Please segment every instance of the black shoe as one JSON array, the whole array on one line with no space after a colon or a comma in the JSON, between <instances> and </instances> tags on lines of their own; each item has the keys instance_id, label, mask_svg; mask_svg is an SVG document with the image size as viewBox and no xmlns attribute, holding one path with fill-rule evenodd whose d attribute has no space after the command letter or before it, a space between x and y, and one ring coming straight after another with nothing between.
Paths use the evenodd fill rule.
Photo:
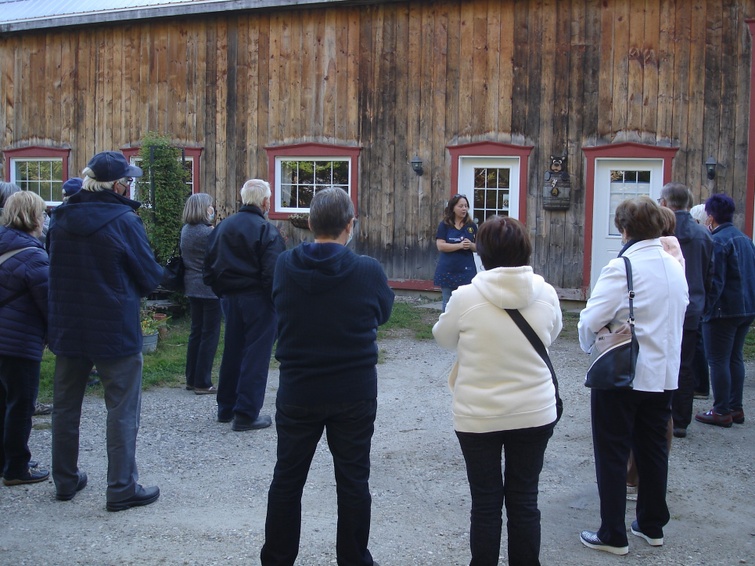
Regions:
<instances>
[{"instance_id":1,"label":"black shoe","mask_svg":"<svg viewBox=\"0 0 755 566\"><path fill-rule=\"evenodd\" d=\"M264 415L266 416L260 415L257 419L253 420L245 416L240 415L236 415L233 421L232 428L233 431L244 431L262 429L271 426L272 420L270 416Z\"/></svg>"},{"instance_id":2,"label":"black shoe","mask_svg":"<svg viewBox=\"0 0 755 566\"><path fill-rule=\"evenodd\" d=\"M677 427L673 427L673 436L677 438L684 438L688 435L687 434L686 428Z\"/></svg>"},{"instance_id":3,"label":"black shoe","mask_svg":"<svg viewBox=\"0 0 755 566\"><path fill-rule=\"evenodd\" d=\"M60 501L69 501L74 498L75 495L86 487L88 479L86 473L80 471L76 473L78 474L78 479L76 487L75 492L71 493L64 493L56 492L56 499Z\"/></svg>"},{"instance_id":4,"label":"black shoe","mask_svg":"<svg viewBox=\"0 0 755 566\"><path fill-rule=\"evenodd\" d=\"M159 488L155 486L144 488L140 485L137 485L136 493L131 497L125 500L114 502L107 502L107 511L114 512L125 510L133 507L149 505L154 502L159 498L160 492Z\"/></svg>"},{"instance_id":5,"label":"black shoe","mask_svg":"<svg viewBox=\"0 0 755 566\"><path fill-rule=\"evenodd\" d=\"M18 478L3 478L3 482L5 486L11 486L43 482L49 478L49 471L42 469L33 469L29 468L25 476Z\"/></svg>"},{"instance_id":6,"label":"black shoe","mask_svg":"<svg viewBox=\"0 0 755 566\"><path fill-rule=\"evenodd\" d=\"M628 545L620 547L606 544L599 539L597 532L587 531L582 531L580 537L581 543L590 548L607 552L618 555L625 555L629 553Z\"/></svg>"}]
</instances>

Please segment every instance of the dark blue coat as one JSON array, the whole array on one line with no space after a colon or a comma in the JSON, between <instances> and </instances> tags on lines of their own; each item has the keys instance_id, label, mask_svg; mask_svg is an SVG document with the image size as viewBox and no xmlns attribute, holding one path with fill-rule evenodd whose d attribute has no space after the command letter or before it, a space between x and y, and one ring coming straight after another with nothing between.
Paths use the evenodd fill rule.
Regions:
<instances>
[{"instance_id":1,"label":"dark blue coat","mask_svg":"<svg viewBox=\"0 0 755 566\"><path fill-rule=\"evenodd\" d=\"M13 250L31 247L33 249L21 251L0 264L0 303L23 290L22 294L0 308L0 355L16 357L37 361L41 360L44 347L47 325L48 270L49 263L47 254L38 239L26 233L12 228L0 227L0 255Z\"/></svg>"},{"instance_id":2,"label":"dark blue coat","mask_svg":"<svg viewBox=\"0 0 755 566\"><path fill-rule=\"evenodd\" d=\"M716 226L712 233L714 245L713 262L713 275L710 292L707 297L706 310L703 321L720 318L755 316L755 252L754 242L729 222Z\"/></svg>"},{"instance_id":3,"label":"dark blue coat","mask_svg":"<svg viewBox=\"0 0 755 566\"><path fill-rule=\"evenodd\" d=\"M50 256L49 330L50 348L55 354L69 357L110 358L132 355L143 351L140 318L141 297L146 296L156 288L163 275L163 269L155 260L142 222L135 211L141 204L108 190L93 192L82 190L54 211L48 239Z\"/></svg>"},{"instance_id":4,"label":"dark blue coat","mask_svg":"<svg viewBox=\"0 0 755 566\"><path fill-rule=\"evenodd\" d=\"M394 296L381 265L373 258L357 255L345 246L335 243L303 244L280 255L276 266L273 287L273 298L278 317L278 337L276 356L280 363L278 402L300 406L313 406L375 399L377 395L377 373L378 349L376 341L378 326L388 321L392 311Z\"/></svg>"}]
</instances>

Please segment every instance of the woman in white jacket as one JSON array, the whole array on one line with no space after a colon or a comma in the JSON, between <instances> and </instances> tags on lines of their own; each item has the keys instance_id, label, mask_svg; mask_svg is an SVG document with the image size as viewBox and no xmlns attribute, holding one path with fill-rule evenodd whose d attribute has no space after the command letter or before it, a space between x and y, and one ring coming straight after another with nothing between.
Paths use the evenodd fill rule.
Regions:
<instances>
[{"instance_id":1,"label":"woman in white jacket","mask_svg":"<svg viewBox=\"0 0 755 566\"><path fill-rule=\"evenodd\" d=\"M580 345L586 353L593 347L598 331L605 326L613 328L628 320L629 311L626 270L622 255L630 260L633 278L635 326L639 350L632 389L591 389L591 414L596 473L600 502L601 525L598 531L582 531L579 538L586 547L621 555L629 553L625 522L627 462L631 447L641 478L637 499L636 518L630 531L653 546L663 545L663 529L669 519L666 495L668 464L667 426L670 418L672 390L677 389L683 323L688 299L688 289L684 270L676 259L664 251L660 238L664 225L661 208L647 196L620 202L615 213L615 224L625 244L619 255L603 268L579 321L578 328Z\"/></svg>"},{"instance_id":2,"label":"woman in white jacket","mask_svg":"<svg viewBox=\"0 0 755 566\"><path fill-rule=\"evenodd\" d=\"M470 542L473 566L497 566L500 552L503 504L506 504L509 565L539 565L540 535L540 513L537 506L538 485L546 448L556 421L555 390L548 367L504 309L518 309L548 349L562 328L562 315L556 291L528 266L532 245L526 228L516 219L493 216L479 228L476 248L486 270L475 275L471 284L457 288L433 330L436 341L444 348L456 350L458 360L449 379L453 400L454 427L465 459L472 500ZM502 471L502 449L505 463Z\"/></svg>"}]
</instances>

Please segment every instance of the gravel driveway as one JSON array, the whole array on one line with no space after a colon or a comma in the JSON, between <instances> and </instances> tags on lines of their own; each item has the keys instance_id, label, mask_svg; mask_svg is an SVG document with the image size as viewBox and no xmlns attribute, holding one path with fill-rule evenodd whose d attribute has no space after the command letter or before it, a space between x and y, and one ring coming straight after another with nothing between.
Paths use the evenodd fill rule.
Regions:
<instances>
[{"instance_id":1,"label":"gravel driveway","mask_svg":"<svg viewBox=\"0 0 755 566\"><path fill-rule=\"evenodd\" d=\"M105 512L105 404L97 394L86 397L82 426L80 464L89 476L89 486L70 502L56 502L52 481L28 486L0 487L0 564L69 565L169 564L173 565L258 564L263 537L266 497L275 459L275 429L238 433L215 421L215 400L209 396L197 396L177 387L148 390L144 395L137 455L143 485L159 485L163 494L155 504L118 513ZM675 440L671 455L668 501L673 518L665 531L666 545L657 549L630 535L630 555L618 558L584 548L578 540L580 529L597 529L599 518L589 421L589 392L582 385L586 359L577 346L575 329L567 329L551 350L566 408L547 451L540 496L543 531L541 558L544 565L714 565L755 564L755 388L753 363L749 365L745 390L746 424L724 429L692 423L687 439ZM462 457L452 429L446 377L454 357L431 342L396 336L380 341L379 406L372 455L373 518L370 549L382 566L468 564L468 518L470 502ZM304 493L302 544L297 565L314 566L335 565L335 492L331 460L322 441ZM50 417L36 417L31 439L33 455L46 468L50 462ZM272 414L279 376L271 370L265 411ZM710 401L695 401L695 410L709 409ZM627 507L627 526L634 516L634 503Z\"/></svg>"}]
</instances>

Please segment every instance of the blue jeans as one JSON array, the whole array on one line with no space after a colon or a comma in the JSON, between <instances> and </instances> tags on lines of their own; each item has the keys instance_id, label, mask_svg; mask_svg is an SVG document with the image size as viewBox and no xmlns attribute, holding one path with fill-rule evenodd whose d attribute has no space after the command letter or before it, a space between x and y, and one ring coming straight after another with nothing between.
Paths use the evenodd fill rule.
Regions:
<instances>
[{"instance_id":1,"label":"blue jeans","mask_svg":"<svg viewBox=\"0 0 755 566\"><path fill-rule=\"evenodd\" d=\"M96 364L103 389L107 412L106 427L106 440L108 461L107 480L108 485L106 494L108 502L117 502L130 498L135 494L138 483L138 473L135 456L137 436L140 422L142 371L143 360L142 353L120 358L76 358L57 356L54 377L54 393L52 419L52 474L58 493L75 493L78 482L79 431L83 400L92 367Z\"/></svg>"},{"instance_id":2,"label":"blue jeans","mask_svg":"<svg viewBox=\"0 0 755 566\"><path fill-rule=\"evenodd\" d=\"M216 299L209 299L188 297L191 316L191 326L187 349L186 370L186 386L206 389L212 386L211 376L213 364L219 340L221 316L220 301Z\"/></svg>"},{"instance_id":3,"label":"blue jeans","mask_svg":"<svg viewBox=\"0 0 755 566\"><path fill-rule=\"evenodd\" d=\"M31 455L28 445L32 424L32 420L39 387L40 369L40 362L23 358L7 356L0 356L0 474L7 479L18 479L26 476L29 470L28 465Z\"/></svg>"},{"instance_id":4,"label":"blue jeans","mask_svg":"<svg viewBox=\"0 0 755 566\"><path fill-rule=\"evenodd\" d=\"M441 287L442 299L442 312L445 312L447 304L451 297L452 293L454 289L447 287Z\"/></svg>"},{"instance_id":5,"label":"blue jeans","mask_svg":"<svg viewBox=\"0 0 755 566\"><path fill-rule=\"evenodd\" d=\"M237 413L253 420L257 419L263 404L273 344L276 336L277 317L270 295L261 293L232 295L220 299L225 321L224 351L219 372L217 400L219 418L231 418Z\"/></svg>"},{"instance_id":6,"label":"blue jeans","mask_svg":"<svg viewBox=\"0 0 755 566\"><path fill-rule=\"evenodd\" d=\"M333 459L335 472L338 510L336 553L338 566L372 566L373 560L367 547L369 538L371 515L371 496L369 491L370 451L378 401L371 400L311 407L302 407L278 404L275 419L278 438L276 467L269 491L264 545L261 551L262 566L292 566L298 554L301 526L301 497L313 456L324 429Z\"/></svg>"},{"instance_id":7,"label":"blue jeans","mask_svg":"<svg viewBox=\"0 0 755 566\"><path fill-rule=\"evenodd\" d=\"M748 331L753 322L754 317L750 316L743 317L717 318L703 323L703 331L706 351L710 368L710 377L714 400L713 409L716 413L725 415L736 409L743 409L743 391L745 372L743 356L743 348Z\"/></svg>"},{"instance_id":8,"label":"blue jeans","mask_svg":"<svg viewBox=\"0 0 755 566\"><path fill-rule=\"evenodd\" d=\"M500 552L502 523L502 507L506 505L508 544L508 563L513 566L524 565L540 565L539 556L541 536L540 513L538 506L538 492L539 478L543 465L545 451L555 424L540 427L484 433L474 433L456 432L465 461L472 500L470 536L471 559L470 566L497 566ZM501 459L502 449L504 457L503 474Z\"/></svg>"},{"instance_id":9,"label":"blue jeans","mask_svg":"<svg viewBox=\"0 0 755 566\"><path fill-rule=\"evenodd\" d=\"M641 531L652 538L663 538L663 528L668 522L670 517L666 501L668 462L667 428L671 413L671 391L649 392L630 390L603 390L591 389L592 431L596 473L600 503L601 526L597 532L601 542L614 546L628 546L627 533L625 524L627 464L631 448L634 454L640 481L636 510L636 517Z\"/></svg>"}]
</instances>

